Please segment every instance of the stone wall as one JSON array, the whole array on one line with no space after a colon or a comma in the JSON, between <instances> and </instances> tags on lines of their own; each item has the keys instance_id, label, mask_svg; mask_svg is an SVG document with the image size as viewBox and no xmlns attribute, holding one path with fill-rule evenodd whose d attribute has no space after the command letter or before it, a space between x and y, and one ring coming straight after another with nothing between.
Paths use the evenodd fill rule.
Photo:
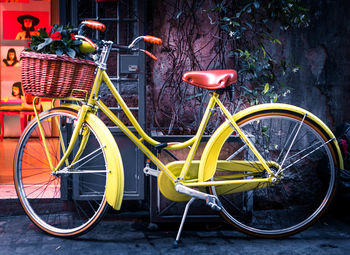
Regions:
<instances>
[{"instance_id":1,"label":"stone wall","mask_svg":"<svg viewBox=\"0 0 350 255\"><path fill-rule=\"evenodd\" d=\"M349 78L350 68L350 23L349 19L350 13L350 2L345 0L329 0L317 1L313 0L309 1L311 22L311 26L301 31L295 31L283 37L286 44L285 53L294 59L302 68L298 75L288 81L288 85L294 89L291 94L285 101L306 108L321 118L333 130L344 122L350 120L350 82Z\"/></svg>"},{"instance_id":2,"label":"stone wall","mask_svg":"<svg viewBox=\"0 0 350 255\"><path fill-rule=\"evenodd\" d=\"M289 75L283 79L292 90L290 94L280 101L303 107L317 115L333 130L344 122L350 120L350 65L350 10L350 2L346 0L324 0L320 1L308 0L307 4L310 9L311 23L309 27L299 30L290 31L286 33L278 32L277 36L284 46L281 50L276 49L275 53L288 57L296 64L302 67L300 72ZM169 80L169 71L174 63L170 57L179 52L172 51L171 45L178 45L185 42L176 41L176 26L174 18L174 14L179 6L172 6L173 1L166 1L156 0L149 4L148 19L153 26L152 33L157 36L162 37L165 43L160 49L152 49L160 59L156 62L150 64L150 76L148 82L148 126L157 126L157 121L159 125L170 126L172 111L177 100L177 91L165 86L168 92L164 93L164 86ZM209 68L218 69L224 61L219 62L220 56L215 59L215 37L218 31L213 31L209 17L202 13L202 20L196 20L196 24L191 28L193 42L190 46L191 54L186 55L185 65L176 71L183 72L194 68L198 70ZM194 100L186 102L186 106L179 113L185 118L184 126L196 121L199 117L190 111L196 108L202 102ZM178 90L182 91L190 89L180 80L176 80ZM191 87L190 94L196 93ZM184 48L187 54L190 48ZM204 50L199 50L202 44ZM181 19L181 15L177 18Z\"/></svg>"}]
</instances>

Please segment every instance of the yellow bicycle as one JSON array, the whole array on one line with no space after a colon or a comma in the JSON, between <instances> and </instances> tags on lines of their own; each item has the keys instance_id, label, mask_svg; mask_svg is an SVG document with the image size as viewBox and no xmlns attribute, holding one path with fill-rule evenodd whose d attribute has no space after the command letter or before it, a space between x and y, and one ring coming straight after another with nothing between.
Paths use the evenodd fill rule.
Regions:
<instances>
[{"instance_id":1,"label":"yellow bicycle","mask_svg":"<svg viewBox=\"0 0 350 255\"><path fill-rule=\"evenodd\" d=\"M106 212L107 204L119 211L123 200L124 180L123 162L117 145L110 131L97 115L102 112L112 120L138 147L156 167L152 169L147 162L144 170L145 174L157 176L160 193L170 200L187 203L175 243L179 240L183 225L190 205L196 199L204 200L207 205L221 214L224 219L245 233L260 237L284 237L301 231L316 221L329 205L335 191L338 170L343 169L343 161L336 139L328 127L316 116L301 108L285 104L264 104L251 107L232 115L219 99L222 89L235 83L238 74L233 70L224 70L189 72L183 75L183 80L193 85L209 89L211 96L197 132L193 137L183 143L160 143L150 137L141 127L107 75L106 64L112 46L132 51L143 50L136 47L138 40L143 40L153 43L161 43L160 39L149 36L140 36L128 46L115 45L110 41L102 41L93 87L87 99L64 98L59 107L53 108L36 116L26 128L19 140L14 160L14 178L17 194L26 213L35 225L47 233L57 236L70 237L81 235L94 227ZM106 84L137 133L132 132L100 99L99 92L102 81ZM209 119L215 113L221 112L225 120L210 137L199 160L193 160ZM153 152L152 148L158 150L175 150L191 147L185 161L176 160L168 164L162 163ZM105 26L97 21L83 23L90 28L101 29ZM92 47L85 43L84 47Z\"/></svg>"}]
</instances>

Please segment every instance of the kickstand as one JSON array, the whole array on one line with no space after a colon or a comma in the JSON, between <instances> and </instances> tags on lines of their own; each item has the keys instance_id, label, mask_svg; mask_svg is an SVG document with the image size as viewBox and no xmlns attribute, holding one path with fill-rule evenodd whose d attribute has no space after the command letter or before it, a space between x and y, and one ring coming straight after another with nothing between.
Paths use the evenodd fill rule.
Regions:
<instances>
[{"instance_id":1,"label":"kickstand","mask_svg":"<svg viewBox=\"0 0 350 255\"><path fill-rule=\"evenodd\" d=\"M176 248L178 247L179 243L180 236L182 231L185 220L187 216L188 211L190 206L196 199L197 198L192 197L187 203L183 214L180 226L177 234L176 239L173 244L173 247Z\"/></svg>"}]
</instances>

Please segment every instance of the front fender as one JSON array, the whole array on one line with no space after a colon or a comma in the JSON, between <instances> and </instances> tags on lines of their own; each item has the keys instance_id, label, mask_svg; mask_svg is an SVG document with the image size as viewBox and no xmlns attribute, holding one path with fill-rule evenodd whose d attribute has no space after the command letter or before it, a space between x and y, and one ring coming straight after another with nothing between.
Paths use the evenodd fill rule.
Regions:
<instances>
[{"instance_id":1,"label":"front fender","mask_svg":"<svg viewBox=\"0 0 350 255\"><path fill-rule=\"evenodd\" d=\"M248 120L256 114L261 113L276 113L284 114L293 113L302 117L307 113L307 120L309 124L321 130L324 138L328 140L335 137L329 128L317 117L311 113L299 107L286 104L273 103L271 104L263 104L250 107L239 112L232 117L237 122ZM222 147L227 137L231 134L232 130L228 122L224 122L215 132L207 143L202 155L198 175L198 181L203 182L209 180L215 174L217 160ZM334 155L336 166L340 169L344 169L343 160L342 155L337 142L335 138L331 145L335 155Z\"/></svg>"},{"instance_id":2,"label":"front fender","mask_svg":"<svg viewBox=\"0 0 350 255\"><path fill-rule=\"evenodd\" d=\"M110 131L102 121L94 114L88 113L86 117L86 121L89 126L93 129L104 147L104 151L106 159L107 168L108 170L106 188L106 200L110 206L117 210L120 209L123 197L124 189L124 176L123 165L121 155L118 147L113 136ZM60 107L67 107L79 111L80 107L74 104L69 104L63 103Z\"/></svg>"}]
</instances>

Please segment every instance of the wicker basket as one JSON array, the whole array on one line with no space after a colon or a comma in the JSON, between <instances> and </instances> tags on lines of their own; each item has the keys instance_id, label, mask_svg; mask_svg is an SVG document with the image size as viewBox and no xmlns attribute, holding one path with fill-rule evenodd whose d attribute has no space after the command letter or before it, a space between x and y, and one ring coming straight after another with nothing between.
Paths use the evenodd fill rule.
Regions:
<instances>
[{"instance_id":1,"label":"wicker basket","mask_svg":"<svg viewBox=\"0 0 350 255\"><path fill-rule=\"evenodd\" d=\"M59 56L51 54L44 54L32 52L27 52L23 51L21 54L22 62L22 83L24 91L29 94L35 96L55 98L61 98L71 96L79 98L85 98L90 93L94 77L94 72L96 65L93 61L73 58L63 55L64 56Z\"/></svg>"}]
</instances>

